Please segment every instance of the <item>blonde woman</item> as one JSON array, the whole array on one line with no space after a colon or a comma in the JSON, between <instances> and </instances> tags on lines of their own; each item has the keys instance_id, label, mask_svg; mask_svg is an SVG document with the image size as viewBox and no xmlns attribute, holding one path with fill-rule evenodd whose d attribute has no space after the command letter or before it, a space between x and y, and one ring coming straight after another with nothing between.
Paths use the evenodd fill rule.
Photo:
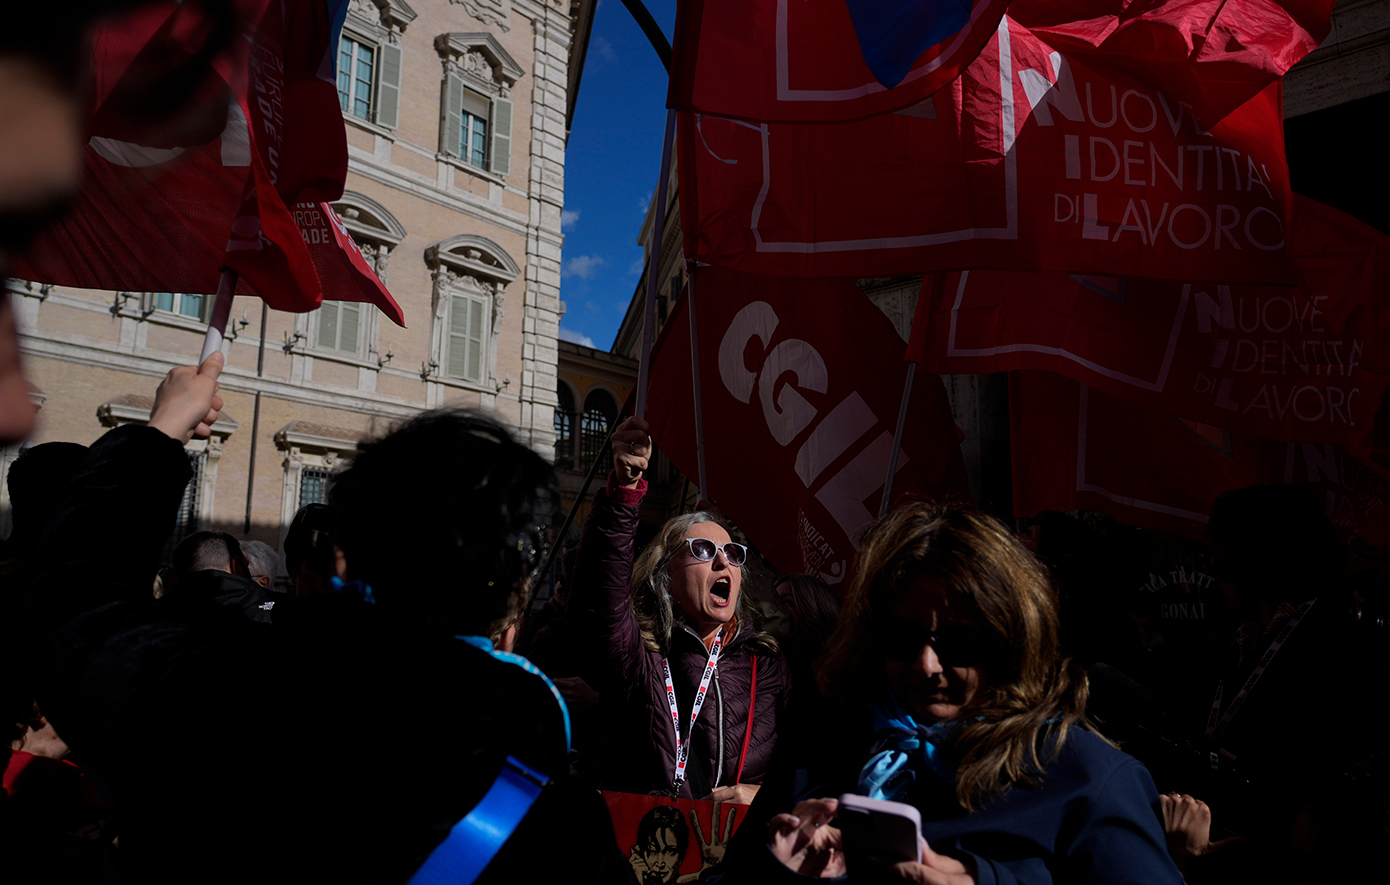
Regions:
<instances>
[{"instance_id":1,"label":"blonde woman","mask_svg":"<svg viewBox=\"0 0 1390 885\"><path fill-rule=\"evenodd\" d=\"M639 557L634 550L651 444L646 422L631 417L613 435L614 468L606 489L597 494L581 540L568 612L592 653L585 678L601 695L607 725L604 788L628 792L654 793L746 803L752 800L767 769L790 687L788 667L773 638L757 630L744 591L746 547L734 542L718 517L701 511L669 520Z\"/></svg>"}]
</instances>

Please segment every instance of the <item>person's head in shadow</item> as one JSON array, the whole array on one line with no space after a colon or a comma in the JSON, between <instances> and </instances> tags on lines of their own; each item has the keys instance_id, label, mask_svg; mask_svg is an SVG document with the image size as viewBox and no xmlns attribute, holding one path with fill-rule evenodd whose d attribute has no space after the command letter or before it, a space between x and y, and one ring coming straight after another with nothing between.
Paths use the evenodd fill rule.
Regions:
<instances>
[{"instance_id":1,"label":"person's head in shadow","mask_svg":"<svg viewBox=\"0 0 1390 885\"><path fill-rule=\"evenodd\" d=\"M48 525L57 515L63 497L62 491L76 473L87 452L87 446L66 442L50 442L25 449L11 465L7 479L13 523L9 541L11 553L22 556L24 551L34 549Z\"/></svg>"},{"instance_id":2,"label":"person's head in shadow","mask_svg":"<svg viewBox=\"0 0 1390 885\"><path fill-rule=\"evenodd\" d=\"M773 585L773 590L782 606L790 613L793 623L794 635L818 651L824 649L838 624L842 605L840 598L832 588L816 577L808 574L789 574L777 578Z\"/></svg>"},{"instance_id":3,"label":"person's head in shadow","mask_svg":"<svg viewBox=\"0 0 1390 885\"><path fill-rule=\"evenodd\" d=\"M1212 569L1223 583L1229 607L1238 618L1247 619L1257 617L1266 622L1279 606L1312 598L1330 587L1346 564L1346 547L1312 491L1300 487L1283 485L1263 485L1230 491L1216 499L1205 536L1212 550Z\"/></svg>"},{"instance_id":4,"label":"person's head in shadow","mask_svg":"<svg viewBox=\"0 0 1390 885\"><path fill-rule=\"evenodd\" d=\"M312 503L304 506L295 515L286 534L283 545L286 568L296 597L313 596L328 592L331 580L336 570L336 558L332 530L332 519L327 504Z\"/></svg>"},{"instance_id":5,"label":"person's head in shadow","mask_svg":"<svg viewBox=\"0 0 1390 885\"><path fill-rule=\"evenodd\" d=\"M422 413L379 439L361 442L350 466L340 474L329 492L334 541L341 552L337 565L342 580L366 584L378 605L448 634L482 636L510 650L530 595L533 570L540 566L541 526L554 508L557 495L553 469L539 454L513 438L510 431L492 418L466 410L448 409Z\"/></svg>"},{"instance_id":6,"label":"person's head in shadow","mask_svg":"<svg viewBox=\"0 0 1390 885\"><path fill-rule=\"evenodd\" d=\"M228 573L249 579L250 574L246 558L238 541L226 532L206 530L192 533L183 539L174 549L171 560L176 585L186 584L195 573L203 571L214 571Z\"/></svg>"},{"instance_id":7,"label":"person's head in shadow","mask_svg":"<svg viewBox=\"0 0 1390 885\"><path fill-rule=\"evenodd\" d=\"M249 540L240 543L242 551L245 555L248 568L248 576L266 590L273 590L275 581L280 569L280 557L269 544L256 540Z\"/></svg>"}]
</instances>

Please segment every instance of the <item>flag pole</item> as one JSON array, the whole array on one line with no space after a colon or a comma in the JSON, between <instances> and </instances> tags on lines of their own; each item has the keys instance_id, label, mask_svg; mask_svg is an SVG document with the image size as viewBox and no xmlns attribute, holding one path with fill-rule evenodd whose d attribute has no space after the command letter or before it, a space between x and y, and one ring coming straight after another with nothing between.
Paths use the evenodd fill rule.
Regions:
<instances>
[{"instance_id":1,"label":"flag pole","mask_svg":"<svg viewBox=\"0 0 1390 885\"><path fill-rule=\"evenodd\" d=\"M669 178L671 152L673 145L675 126L675 110L668 110L663 140L661 164L661 176L656 191L653 223L649 245L649 259L642 339L637 385L637 393L634 416L645 419L647 412L647 391L651 349L655 334L655 301L661 262Z\"/></svg>"},{"instance_id":2,"label":"flag pole","mask_svg":"<svg viewBox=\"0 0 1390 885\"><path fill-rule=\"evenodd\" d=\"M703 420L703 415L697 322L696 295L696 276L697 262L687 259L687 301L690 330L690 340L696 444L697 448L697 479L700 496L708 501L712 501L707 485L706 459Z\"/></svg>"},{"instance_id":3,"label":"flag pole","mask_svg":"<svg viewBox=\"0 0 1390 885\"><path fill-rule=\"evenodd\" d=\"M905 431L905 427L914 380L918 364L916 361L909 361L893 444L890 453L884 489L880 504L879 517L881 518L887 514L889 508L894 478L898 464L898 457Z\"/></svg>"},{"instance_id":4,"label":"flag pole","mask_svg":"<svg viewBox=\"0 0 1390 885\"><path fill-rule=\"evenodd\" d=\"M224 334L231 312L234 293L238 279L237 273L230 269L223 269L212 310L201 353L198 362L200 366L212 354L220 350L224 339Z\"/></svg>"}]
</instances>

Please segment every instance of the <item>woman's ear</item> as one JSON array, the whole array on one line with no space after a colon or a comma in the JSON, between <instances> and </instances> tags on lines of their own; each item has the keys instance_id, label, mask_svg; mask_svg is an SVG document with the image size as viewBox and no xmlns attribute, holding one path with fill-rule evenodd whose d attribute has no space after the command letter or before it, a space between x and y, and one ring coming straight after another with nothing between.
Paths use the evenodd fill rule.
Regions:
<instances>
[{"instance_id":1,"label":"woman's ear","mask_svg":"<svg viewBox=\"0 0 1390 885\"><path fill-rule=\"evenodd\" d=\"M334 545L334 574L339 578L345 581L348 579L348 574L347 561L344 552L340 546Z\"/></svg>"},{"instance_id":2,"label":"woman's ear","mask_svg":"<svg viewBox=\"0 0 1390 885\"><path fill-rule=\"evenodd\" d=\"M518 624L512 623L503 630L498 640L498 648L503 651L512 652L514 648L518 632Z\"/></svg>"}]
</instances>

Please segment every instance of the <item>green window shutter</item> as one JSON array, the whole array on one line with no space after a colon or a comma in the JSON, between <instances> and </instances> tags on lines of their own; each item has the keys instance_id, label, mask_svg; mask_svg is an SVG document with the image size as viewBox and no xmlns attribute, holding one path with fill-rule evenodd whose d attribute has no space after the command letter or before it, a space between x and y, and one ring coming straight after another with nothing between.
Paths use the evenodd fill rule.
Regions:
<instances>
[{"instance_id":1,"label":"green window shutter","mask_svg":"<svg viewBox=\"0 0 1390 885\"><path fill-rule=\"evenodd\" d=\"M448 341L446 374L451 377L462 379L467 378L469 331L468 327L470 300L467 296L456 295L451 297L449 337Z\"/></svg>"},{"instance_id":2,"label":"green window shutter","mask_svg":"<svg viewBox=\"0 0 1390 885\"><path fill-rule=\"evenodd\" d=\"M340 335L338 349L343 352L355 355L359 353L359 333L361 322L362 303L339 303Z\"/></svg>"},{"instance_id":3,"label":"green window shutter","mask_svg":"<svg viewBox=\"0 0 1390 885\"><path fill-rule=\"evenodd\" d=\"M457 157L461 156L461 135L462 109L464 88L462 79L456 75L448 74L445 101L443 144L445 152L450 156Z\"/></svg>"},{"instance_id":4,"label":"green window shutter","mask_svg":"<svg viewBox=\"0 0 1390 885\"><path fill-rule=\"evenodd\" d=\"M319 318L317 346L321 348L333 349L337 347L339 323L339 304L335 302L324 302L319 310Z\"/></svg>"},{"instance_id":5,"label":"green window shutter","mask_svg":"<svg viewBox=\"0 0 1390 885\"><path fill-rule=\"evenodd\" d=\"M505 177L510 171L510 155L513 103L509 100L497 98L493 100L492 105L490 160L490 170Z\"/></svg>"},{"instance_id":6,"label":"green window shutter","mask_svg":"<svg viewBox=\"0 0 1390 885\"><path fill-rule=\"evenodd\" d=\"M483 336L483 301L476 299L469 299L469 351L467 363L467 378L480 384L482 380Z\"/></svg>"},{"instance_id":7,"label":"green window shutter","mask_svg":"<svg viewBox=\"0 0 1390 885\"><path fill-rule=\"evenodd\" d=\"M376 113L376 123L388 129L396 129L398 125L398 116L402 60L402 51L399 46L384 44L380 48L380 69Z\"/></svg>"}]
</instances>

